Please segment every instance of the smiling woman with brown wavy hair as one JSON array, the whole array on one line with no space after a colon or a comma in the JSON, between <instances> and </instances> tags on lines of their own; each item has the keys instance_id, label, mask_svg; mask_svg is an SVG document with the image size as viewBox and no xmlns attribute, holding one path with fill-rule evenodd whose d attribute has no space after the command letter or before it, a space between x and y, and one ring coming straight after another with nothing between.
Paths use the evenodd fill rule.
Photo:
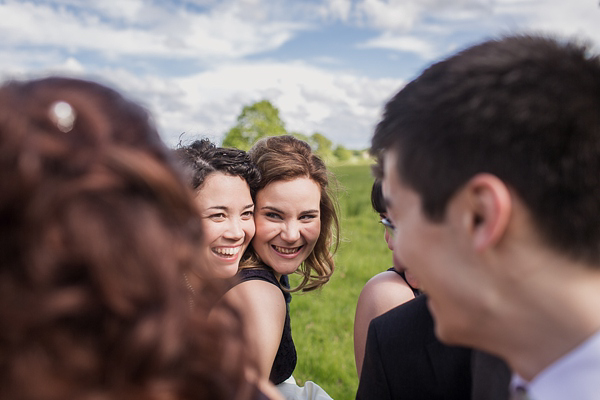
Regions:
<instances>
[{"instance_id":1,"label":"smiling woman with brown wavy hair","mask_svg":"<svg viewBox=\"0 0 600 400\"><path fill-rule=\"evenodd\" d=\"M34 81L5 83L0 90L0 327L0 399L49 400L60 399L264 399L254 383L247 382L253 368L245 355L240 318L227 304L215 318L208 319L208 312L223 290L213 284L204 287L193 311L188 305L188 295L181 273L202 270L195 257L202 229L191 192L186 187L144 109L125 99L113 90L92 82L61 78L51 78Z\"/></svg>"},{"instance_id":2,"label":"smiling woman with brown wavy hair","mask_svg":"<svg viewBox=\"0 0 600 400\"><path fill-rule=\"evenodd\" d=\"M241 298L240 309L245 319L251 350L258 363L261 376L269 379L290 399L304 398L309 393L320 399L330 398L321 388L309 381L304 389L296 386L292 376L297 360L296 351L292 338L289 309L290 292L301 290L308 291L319 288L328 282L334 270L333 255L337 247L339 226L334 198L331 192L332 177L323 161L314 153L308 143L288 135L263 138L250 149L249 154L260 170L261 180L256 194L255 211L256 232L248 251L249 257L243 262L239 273L240 283L227 293L226 298L232 299ZM297 273L303 277L298 286L290 290L286 275Z\"/></svg>"}]
</instances>

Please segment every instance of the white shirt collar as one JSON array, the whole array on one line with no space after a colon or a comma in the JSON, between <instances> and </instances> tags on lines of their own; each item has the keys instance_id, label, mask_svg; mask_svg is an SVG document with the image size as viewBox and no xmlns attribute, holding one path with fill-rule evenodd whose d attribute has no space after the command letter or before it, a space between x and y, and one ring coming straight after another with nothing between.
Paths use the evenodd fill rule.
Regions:
<instances>
[{"instance_id":1,"label":"white shirt collar","mask_svg":"<svg viewBox=\"0 0 600 400\"><path fill-rule=\"evenodd\" d=\"M529 397L533 400L562 400L566 399L589 400L598 400L600 392L600 330L573 350L562 357L542 371L529 383L515 373L511 381L511 391L518 386L526 386Z\"/></svg>"}]
</instances>

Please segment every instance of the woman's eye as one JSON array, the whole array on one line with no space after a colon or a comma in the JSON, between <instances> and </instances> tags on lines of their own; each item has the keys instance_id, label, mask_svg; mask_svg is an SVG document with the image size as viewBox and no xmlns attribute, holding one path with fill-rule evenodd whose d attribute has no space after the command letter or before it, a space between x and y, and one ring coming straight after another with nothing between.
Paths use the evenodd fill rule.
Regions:
<instances>
[{"instance_id":1,"label":"woman's eye","mask_svg":"<svg viewBox=\"0 0 600 400\"><path fill-rule=\"evenodd\" d=\"M305 214L307 215L302 215L300 218L300 220L311 220L317 218L317 215L313 214Z\"/></svg>"},{"instance_id":2,"label":"woman's eye","mask_svg":"<svg viewBox=\"0 0 600 400\"><path fill-rule=\"evenodd\" d=\"M271 212L268 212L264 215L268 218L275 219L281 219L281 216L279 214Z\"/></svg>"},{"instance_id":3,"label":"woman's eye","mask_svg":"<svg viewBox=\"0 0 600 400\"><path fill-rule=\"evenodd\" d=\"M216 214L211 214L209 217L211 220L220 221L225 219L226 217L227 216L223 213L214 213Z\"/></svg>"},{"instance_id":4,"label":"woman's eye","mask_svg":"<svg viewBox=\"0 0 600 400\"><path fill-rule=\"evenodd\" d=\"M254 213L253 211L246 211L242 213L242 218L248 219L253 217Z\"/></svg>"}]
</instances>

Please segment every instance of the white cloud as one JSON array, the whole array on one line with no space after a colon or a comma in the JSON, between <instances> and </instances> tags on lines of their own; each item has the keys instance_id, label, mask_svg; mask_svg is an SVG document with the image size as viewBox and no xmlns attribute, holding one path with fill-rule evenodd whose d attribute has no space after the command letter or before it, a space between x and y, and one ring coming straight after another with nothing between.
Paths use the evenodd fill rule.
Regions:
<instances>
[{"instance_id":1,"label":"white cloud","mask_svg":"<svg viewBox=\"0 0 600 400\"><path fill-rule=\"evenodd\" d=\"M482 21L491 16L492 12L492 0L461 0L450 2L443 0L361 0L356 3L354 11L356 23L381 32L374 37L359 43L357 47L368 48L378 48L416 54L425 61L430 61L448 53L454 46L451 38L455 33L469 31L477 33L483 30L493 28L493 24L483 25Z\"/></svg>"},{"instance_id":2,"label":"white cloud","mask_svg":"<svg viewBox=\"0 0 600 400\"><path fill-rule=\"evenodd\" d=\"M359 45L360 47L373 48L381 48L394 50L413 53L416 53L424 59L429 59L433 58L438 54L432 43L425 39L416 36L406 35L402 35L394 36L388 33L384 33L384 34L376 38L371 39Z\"/></svg>"},{"instance_id":3,"label":"white cloud","mask_svg":"<svg viewBox=\"0 0 600 400\"><path fill-rule=\"evenodd\" d=\"M153 110L166 141L173 146L181 132L208 136L217 141L234 123L243 106L265 98L271 100L280 110L288 130L305 133L322 132L335 142L353 148L366 147L385 101L404 83L401 79L376 79L365 76L367 72L347 72L345 64L360 71L360 59L355 54L345 60L344 50L316 53L303 53L304 62L260 61L261 54L277 49L306 30L328 29L341 21L349 31L354 27L367 28L374 36L356 44L357 48L381 48L400 55L399 63L406 52L419 55L426 63L464 46L498 34L529 29L584 36L600 43L600 8L595 0L456 0L307 0L182 0L176 3L165 0L0 0L0 78L21 77L58 73L74 76L88 76L113 83ZM151 71L162 70L158 64L177 67L183 63L192 67L165 75ZM186 76L175 76L197 68L204 68Z\"/></svg>"},{"instance_id":4,"label":"white cloud","mask_svg":"<svg viewBox=\"0 0 600 400\"><path fill-rule=\"evenodd\" d=\"M417 54L427 62L464 46L465 37L470 37L469 44L500 35L518 32L544 32L571 37L588 38L600 44L600 8L597 2L589 0L575 0L567 2L558 0L467 0L448 2L444 0L359 0L354 6L355 23L379 30L379 34L373 38L360 43L361 47L379 48Z\"/></svg>"},{"instance_id":5,"label":"white cloud","mask_svg":"<svg viewBox=\"0 0 600 400\"><path fill-rule=\"evenodd\" d=\"M218 143L222 140L224 133L234 125L242 107L267 98L279 109L287 130L309 134L320 131L337 144L342 144L350 148L368 148L374 126L378 120L384 104L404 83L399 79L373 79L342 71L328 71L299 62L289 64L262 62L232 64L186 77L170 78L136 74L124 68L87 71L83 76L75 59L69 59L53 67L53 71L66 75L90 78L117 88L128 97L143 105L151 111L164 140L170 146L176 145L181 134L185 132L184 140L200 137L207 137Z\"/></svg>"},{"instance_id":6,"label":"white cloud","mask_svg":"<svg viewBox=\"0 0 600 400\"><path fill-rule=\"evenodd\" d=\"M143 99L155 115L166 142L171 145L177 143L179 135L183 132L193 135L207 136L218 142L226 131L233 126L243 106L264 99L270 100L279 110L287 130L310 134L319 131L335 142L353 148L363 148L368 146L373 127L379 117L384 103L402 84L402 80L388 79L371 79L344 72L331 72L300 63L287 64L262 62L258 63L238 63L186 77L157 80L151 77L135 77L124 71L104 71L106 76L137 99Z\"/></svg>"},{"instance_id":7,"label":"white cloud","mask_svg":"<svg viewBox=\"0 0 600 400\"><path fill-rule=\"evenodd\" d=\"M370 27L387 32L405 33L415 28L420 24L423 24L427 17L437 14L442 15L446 13L453 18L463 18L466 16L470 17L484 12L490 8L493 0L457 0L450 2L446 0L359 0L355 6L355 14L358 20Z\"/></svg>"},{"instance_id":8,"label":"white cloud","mask_svg":"<svg viewBox=\"0 0 600 400\"><path fill-rule=\"evenodd\" d=\"M328 14L335 18L339 18L340 20L345 21L349 18L352 6L352 0L326 0L326 6L330 12Z\"/></svg>"},{"instance_id":9,"label":"white cloud","mask_svg":"<svg viewBox=\"0 0 600 400\"><path fill-rule=\"evenodd\" d=\"M8 0L0 4L0 16L10 16L10 18L0 18L0 33L3 38L3 46L48 46L74 50L87 50L100 52L113 56L154 56L176 58L186 58L208 62L225 59L235 59L277 48L292 37L297 30L305 29L307 25L292 21L272 19L265 4L257 4L260 0L250 0L222 3L205 13L192 13L168 6L169 2L157 3L102 1L86 3L69 1L46 3Z\"/></svg>"},{"instance_id":10,"label":"white cloud","mask_svg":"<svg viewBox=\"0 0 600 400\"><path fill-rule=\"evenodd\" d=\"M505 17L509 16L514 22L509 28L516 30L529 30L546 32L568 37L575 37L593 40L598 48L600 44L600 6L597 1L589 0L572 0L567 2L556 0L504 0L498 2L495 10L497 14Z\"/></svg>"},{"instance_id":11,"label":"white cloud","mask_svg":"<svg viewBox=\"0 0 600 400\"><path fill-rule=\"evenodd\" d=\"M356 7L357 12L364 20L367 26L387 31L407 31L413 27L424 7L417 1L401 1L369 0L362 0Z\"/></svg>"}]
</instances>

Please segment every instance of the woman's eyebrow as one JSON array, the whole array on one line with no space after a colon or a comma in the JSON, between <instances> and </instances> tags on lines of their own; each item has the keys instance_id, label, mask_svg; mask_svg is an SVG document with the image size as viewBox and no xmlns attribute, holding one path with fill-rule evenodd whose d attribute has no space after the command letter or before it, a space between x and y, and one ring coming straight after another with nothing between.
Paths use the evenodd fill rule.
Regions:
<instances>
[{"instance_id":1,"label":"woman's eyebrow","mask_svg":"<svg viewBox=\"0 0 600 400\"><path fill-rule=\"evenodd\" d=\"M209 210L214 209L218 210L222 210L227 211L228 209L228 207L219 205L215 206L213 206L206 208Z\"/></svg>"},{"instance_id":2,"label":"woman's eyebrow","mask_svg":"<svg viewBox=\"0 0 600 400\"><path fill-rule=\"evenodd\" d=\"M212 209L228 211L229 207L220 205L217 205L215 206L208 207L208 209ZM243 207L244 210L247 209L254 207L254 204L252 203Z\"/></svg>"},{"instance_id":3,"label":"woman's eyebrow","mask_svg":"<svg viewBox=\"0 0 600 400\"><path fill-rule=\"evenodd\" d=\"M276 208L277 207L269 206L265 206L260 209L262 210L270 210L279 213L283 214L285 213L281 210Z\"/></svg>"},{"instance_id":4,"label":"woman's eyebrow","mask_svg":"<svg viewBox=\"0 0 600 400\"><path fill-rule=\"evenodd\" d=\"M312 209L310 210L303 211L299 214L303 215L306 214L314 214L319 213L319 210L317 209Z\"/></svg>"}]
</instances>

